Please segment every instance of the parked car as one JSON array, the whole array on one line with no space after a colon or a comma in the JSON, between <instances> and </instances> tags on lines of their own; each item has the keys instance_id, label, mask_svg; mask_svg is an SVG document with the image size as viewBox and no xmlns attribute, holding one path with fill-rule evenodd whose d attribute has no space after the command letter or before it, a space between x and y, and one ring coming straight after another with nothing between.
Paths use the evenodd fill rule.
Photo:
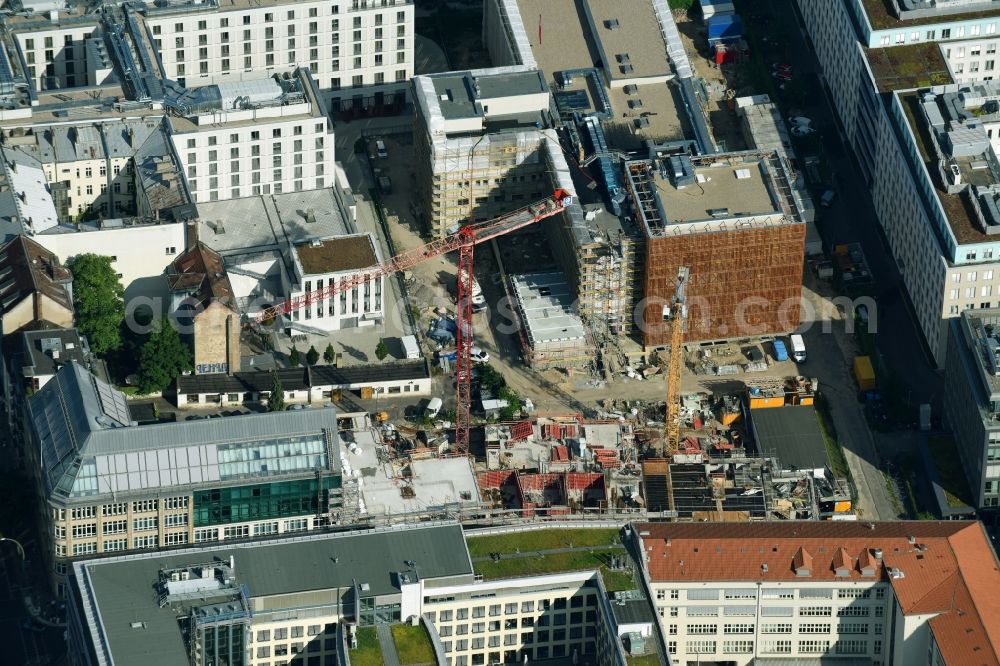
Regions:
<instances>
[{"instance_id":1,"label":"parked car","mask_svg":"<svg viewBox=\"0 0 1000 666\"><path fill-rule=\"evenodd\" d=\"M392 184L390 178L383 175L378 177L378 185L379 189L382 194L390 194L392 191Z\"/></svg>"},{"instance_id":2,"label":"parked car","mask_svg":"<svg viewBox=\"0 0 1000 666\"><path fill-rule=\"evenodd\" d=\"M791 129L792 135L798 137L803 137L816 132L812 127L807 126L797 125Z\"/></svg>"},{"instance_id":3,"label":"parked car","mask_svg":"<svg viewBox=\"0 0 1000 666\"><path fill-rule=\"evenodd\" d=\"M388 157L386 146L382 140L376 140L376 153L379 158L384 159Z\"/></svg>"},{"instance_id":4,"label":"parked car","mask_svg":"<svg viewBox=\"0 0 1000 666\"><path fill-rule=\"evenodd\" d=\"M802 116L793 116L788 118L788 123L794 127L797 126L810 126L812 122L810 118Z\"/></svg>"},{"instance_id":5,"label":"parked car","mask_svg":"<svg viewBox=\"0 0 1000 666\"><path fill-rule=\"evenodd\" d=\"M863 326L867 328L869 326L869 322L870 318L869 311L866 305L861 304L856 307L855 312L855 316L857 321Z\"/></svg>"},{"instance_id":6,"label":"parked car","mask_svg":"<svg viewBox=\"0 0 1000 666\"><path fill-rule=\"evenodd\" d=\"M473 347L470 355L473 362L478 363L488 363L490 359L488 352L478 347Z\"/></svg>"},{"instance_id":7,"label":"parked car","mask_svg":"<svg viewBox=\"0 0 1000 666\"><path fill-rule=\"evenodd\" d=\"M836 190L830 189L824 192L820 199L820 205L823 207L830 207L832 204L836 196Z\"/></svg>"}]
</instances>

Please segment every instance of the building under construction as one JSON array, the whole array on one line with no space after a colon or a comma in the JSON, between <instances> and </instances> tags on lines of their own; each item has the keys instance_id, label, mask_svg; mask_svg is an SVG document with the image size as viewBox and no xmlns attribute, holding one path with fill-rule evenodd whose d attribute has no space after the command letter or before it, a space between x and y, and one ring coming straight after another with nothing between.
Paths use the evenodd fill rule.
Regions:
<instances>
[{"instance_id":1,"label":"building under construction","mask_svg":"<svg viewBox=\"0 0 1000 666\"><path fill-rule=\"evenodd\" d=\"M667 346L670 332L664 311L674 294L679 266L689 267L687 344L788 333L799 325L804 253L805 227L798 204L792 194L787 167L777 152L750 151L697 157L679 154L625 162L626 187L646 239L644 296L646 303L640 328L645 349Z\"/></svg>"},{"instance_id":2,"label":"building under construction","mask_svg":"<svg viewBox=\"0 0 1000 666\"><path fill-rule=\"evenodd\" d=\"M553 187L548 164L554 154L561 159L552 115L550 91L542 73L532 68L518 66L446 73L414 77L413 82L415 106L414 142L417 179L417 200L423 202L430 232L435 237L443 237L470 219L483 221L525 206L551 194Z\"/></svg>"}]
</instances>

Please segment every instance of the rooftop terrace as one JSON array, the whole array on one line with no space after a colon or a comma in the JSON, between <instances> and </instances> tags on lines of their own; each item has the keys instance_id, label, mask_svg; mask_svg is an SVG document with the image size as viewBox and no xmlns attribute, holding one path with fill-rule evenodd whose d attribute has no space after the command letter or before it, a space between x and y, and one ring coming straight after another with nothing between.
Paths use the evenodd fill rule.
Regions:
<instances>
[{"instance_id":1,"label":"rooftop terrace","mask_svg":"<svg viewBox=\"0 0 1000 666\"><path fill-rule=\"evenodd\" d=\"M867 58L877 86L880 92L887 92L947 84L953 80L939 43L921 43L878 49L866 49Z\"/></svg>"},{"instance_id":2,"label":"rooftop terrace","mask_svg":"<svg viewBox=\"0 0 1000 666\"><path fill-rule=\"evenodd\" d=\"M910 17L900 20L892 6L892 0L862 0L865 11L872 26L875 30L946 22L952 20L966 20L996 16L1000 16L1000 9L997 5L996 0L983 0L979 2L970 2L967 9L959 7L946 12L938 8L936 13L925 16Z\"/></svg>"}]
</instances>

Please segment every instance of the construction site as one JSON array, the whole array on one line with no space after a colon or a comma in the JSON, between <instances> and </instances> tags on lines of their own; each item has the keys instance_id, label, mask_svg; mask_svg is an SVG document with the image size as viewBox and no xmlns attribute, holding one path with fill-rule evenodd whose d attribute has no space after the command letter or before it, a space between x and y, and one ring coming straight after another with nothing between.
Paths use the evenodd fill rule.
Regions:
<instances>
[{"instance_id":1,"label":"construction site","mask_svg":"<svg viewBox=\"0 0 1000 666\"><path fill-rule=\"evenodd\" d=\"M669 344L669 326L664 323L663 309L672 294L678 267L689 268L688 306L690 310L684 344L702 343L788 333L798 327L804 255L805 226L792 193L785 165L777 153L752 151L691 158L684 154L625 162L626 186L646 237L643 343L646 350Z\"/></svg>"}]
</instances>

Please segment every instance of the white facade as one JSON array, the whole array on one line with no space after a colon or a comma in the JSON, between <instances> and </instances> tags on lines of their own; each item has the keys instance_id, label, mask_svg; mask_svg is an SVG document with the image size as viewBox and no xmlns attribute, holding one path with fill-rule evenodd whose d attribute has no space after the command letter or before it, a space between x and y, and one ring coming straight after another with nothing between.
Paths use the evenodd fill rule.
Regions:
<instances>
[{"instance_id":1,"label":"white facade","mask_svg":"<svg viewBox=\"0 0 1000 666\"><path fill-rule=\"evenodd\" d=\"M112 264L125 288L126 307L145 304L155 312L163 312L169 303L166 280L162 277L164 270L185 248L185 225L178 223L132 226L66 233L42 234L33 237L38 243L59 257L64 265L73 257L83 254L90 253L112 257Z\"/></svg>"},{"instance_id":2,"label":"white facade","mask_svg":"<svg viewBox=\"0 0 1000 666\"><path fill-rule=\"evenodd\" d=\"M302 307L293 310L289 315L293 322L301 322L311 327L326 331L331 331L358 327L373 326L383 320L385 307L384 294L384 276L379 276L353 288L344 290L332 297L312 300ZM294 270L294 284L290 285L290 299L296 300L340 282L357 274L357 270L318 272L310 269L308 264L302 262L300 250L294 245L291 252ZM332 239L312 241L317 244L335 246L342 242L349 242L358 237L342 237ZM371 248L371 256L380 264L381 259L375 240L371 234L366 234Z\"/></svg>"},{"instance_id":3,"label":"white facade","mask_svg":"<svg viewBox=\"0 0 1000 666\"><path fill-rule=\"evenodd\" d=\"M771 582L750 581L704 582L677 581L652 583L651 589L669 651L675 663L723 660L742 666L750 665L755 657L812 658L828 654L844 657L867 657L874 663L887 664L888 644L886 625L892 597L891 586L874 578L867 583Z\"/></svg>"},{"instance_id":4,"label":"white facade","mask_svg":"<svg viewBox=\"0 0 1000 666\"><path fill-rule=\"evenodd\" d=\"M204 112L181 118L170 117L173 146L182 166L193 199L197 202L226 200L256 195L322 189L332 184L334 176L334 138L332 125L327 121L325 106L315 93L307 74L301 69L296 74L299 78L303 97L286 104L252 105L242 108ZM275 101L281 95L275 84Z\"/></svg>"},{"instance_id":5,"label":"white facade","mask_svg":"<svg viewBox=\"0 0 1000 666\"><path fill-rule=\"evenodd\" d=\"M387 94L404 93L414 72L414 6L412 0L342 0L335 2L302 1L257 3L247 0L235 0L231 3L220 3L213 11L205 12L200 5L193 5L190 13L174 12L159 17L155 12L146 18L146 26L161 60L165 77L196 86L231 80L260 78L298 67L308 68L328 98L344 99L345 106L359 88L377 86Z\"/></svg>"},{"instance_id":6,"label":"white facade","mask_svg":"<svg viewBox=\"0 0 1000 666\"><path fill-rule=\"evenodd\" d=\"M68 88L99 84L103 81L91 81L88 69L88 42L100 26L94 24L74 26L60 26L54 25L50 28L14 33L25 60L29 79L37 90Z\"/></svg>"}]
</instances>

